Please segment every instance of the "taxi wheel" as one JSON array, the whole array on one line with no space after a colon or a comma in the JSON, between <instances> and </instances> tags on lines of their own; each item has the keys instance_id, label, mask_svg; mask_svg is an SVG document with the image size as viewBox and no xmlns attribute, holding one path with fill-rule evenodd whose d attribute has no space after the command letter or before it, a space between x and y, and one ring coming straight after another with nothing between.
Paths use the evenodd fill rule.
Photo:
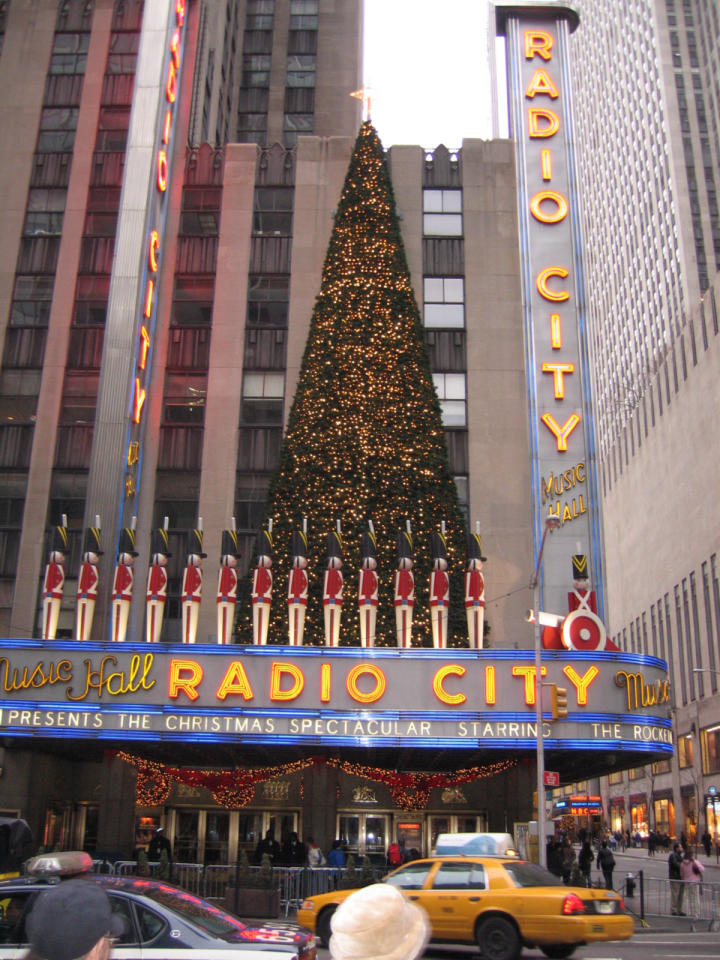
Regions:
<instances>
[{"instance_id":1,"label":"taxi wheel","mask_svg":"<svg viewBox=\"0 0 720 960\"><path fill-rule=\"evenodd\" d=\"M571 956L574 953L577 946L576 944L558 944L542 947L541 949L544 955L552 960L565 960Z\"/></svg>"},{"instance_id":2,"label":"taxi wheel","mask_svg":"<svg viewBox=\"0 0 720 960\"><path fill-rule=\"evenodd\" d=\"M325 909L318 917L316 925L316 932L324 948L328 947L332 931L330 923L336 908L334 906Z\"/></svg>"},{"instance_id":3,"label":"taxi wheel","mask_svg":"<svg viewBox=\"0 0 720 960\"><path fill-rule=\"evenodd\" d=\"M476 937L479 948L484 960L515 960L519 955L521 947L520 938L517 930L513 923L501 917L490 917L482 922L477 930Z\"/></svg>"}]
</instances>

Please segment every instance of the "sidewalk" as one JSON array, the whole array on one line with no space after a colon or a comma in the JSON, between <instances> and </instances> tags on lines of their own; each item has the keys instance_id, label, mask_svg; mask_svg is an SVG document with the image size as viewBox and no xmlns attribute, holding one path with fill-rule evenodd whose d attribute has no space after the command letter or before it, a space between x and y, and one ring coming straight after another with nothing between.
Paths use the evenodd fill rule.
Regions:
<instances>
[{"instance_id":1,"label":"sidewalk","mask_svg":"<svg viewBox=\"0 0 720 960\"><path fill-rule=\"evenodd\" d=\"M638 848L630 847L623 851L619 848L613 851L615 856L627 857L639 861L636 869L642 869L642 862L648 863L659 862L667 863L667 859L671 851L663 848L657 850L654 857L648 855L647 848ZM708 858L701 846L696 851L696 859L707 869L715 869L720 871L720 864L714 851Z\"/></svg>"}]
</instances>

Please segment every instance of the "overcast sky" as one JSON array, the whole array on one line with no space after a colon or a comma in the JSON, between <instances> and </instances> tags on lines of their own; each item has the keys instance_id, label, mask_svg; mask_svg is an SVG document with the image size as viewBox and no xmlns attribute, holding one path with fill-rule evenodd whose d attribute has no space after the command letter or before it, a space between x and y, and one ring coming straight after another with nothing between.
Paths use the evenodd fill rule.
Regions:
<instances>
[{"instance_id":1,"label":"overcast sky","mask_svg":"<svg viewBox=\"0 0 720 960\"><path fill-rule=\"evenodd\" d=\"M459 147L463 138L477 137L488 140L491 136L490 79L486 38L488 5L485 0L365 0L365 84L372 87L372 120L386 149L394 144L418 144L427 148L443 143L450 148Z\"/></svg>"}]
</instances>

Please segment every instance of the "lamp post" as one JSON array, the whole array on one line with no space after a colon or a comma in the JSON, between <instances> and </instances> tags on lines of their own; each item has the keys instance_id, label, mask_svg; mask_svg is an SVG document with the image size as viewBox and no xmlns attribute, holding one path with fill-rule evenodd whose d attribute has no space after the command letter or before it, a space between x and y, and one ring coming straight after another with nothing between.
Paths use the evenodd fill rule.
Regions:
<instances>
[{"instance_id":1,"label":"lamp post","mask_svg":"<svg viewBox=\"0 0 720 960\"><path fill-rule=\"evenodd\" d=\"M539 580L542 560L547 534L561 525L560 517L551 514L546 517L541 541L534 572L529 585L533 593L533 601L535 612L534 634L535 666L536 720L537 731L536 738L537 798L538 848L538 862L541 867L547 867L546 847L544 831L545 825L544 747L543 726L541 658L541 626L539 620L540 599L539 594Z\"/></svg>"}]
</instances>

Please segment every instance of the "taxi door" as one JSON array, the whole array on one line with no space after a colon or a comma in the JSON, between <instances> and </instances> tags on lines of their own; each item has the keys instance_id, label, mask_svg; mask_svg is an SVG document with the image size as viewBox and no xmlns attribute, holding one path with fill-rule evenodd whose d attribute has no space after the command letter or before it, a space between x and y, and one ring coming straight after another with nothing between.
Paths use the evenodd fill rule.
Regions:
<instances>
[{"instance_id":1,"label":"taxi door","mask_svg":"<svg viewBox=\"0 0 720 960\"><path fill-rule=\"evenodd\" d=\"M482 899L487 890L487 877L485 869L481 863L470 860L441 861L433 877L431 889L425 889L417 899L427 912L432 926L432 936L437 939L464 941L474 941L474 921L481 907Z\"/></svg>"}]
</instances>

